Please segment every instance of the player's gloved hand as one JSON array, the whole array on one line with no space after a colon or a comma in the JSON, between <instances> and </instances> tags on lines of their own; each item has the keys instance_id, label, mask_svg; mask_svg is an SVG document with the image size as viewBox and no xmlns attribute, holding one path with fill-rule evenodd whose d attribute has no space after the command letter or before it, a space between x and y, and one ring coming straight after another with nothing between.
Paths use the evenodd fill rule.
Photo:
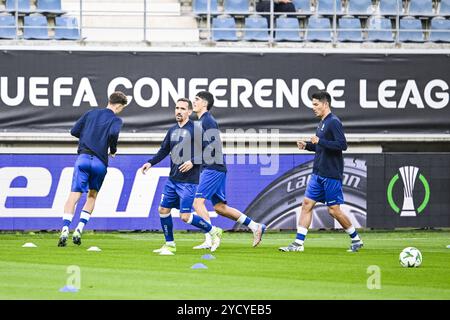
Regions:
<instances>
[{"instance_id":1,"label":"player's gloved hand","mask_svg":"<svg viewBox=\"0 0 450 320\"><path fill-rule=\"evenodd\" d=\"M150 169L152 165L148 162L146 162L140 169L142 173L143 174L145 175L148 170L149 169Z\"/></svg>"},{"instance_id":2,"label":"player's gloved hand","mask_svg":"<svg viewBox=\"0 0 450 320\"><path fill-rule=\"evenodd\" d=\"M193 167L193 163L191 161L187 161L185 162L181 165L179 167L180 172L184 173L185 172L189 171Z\"/></svg>"}]
</instances>

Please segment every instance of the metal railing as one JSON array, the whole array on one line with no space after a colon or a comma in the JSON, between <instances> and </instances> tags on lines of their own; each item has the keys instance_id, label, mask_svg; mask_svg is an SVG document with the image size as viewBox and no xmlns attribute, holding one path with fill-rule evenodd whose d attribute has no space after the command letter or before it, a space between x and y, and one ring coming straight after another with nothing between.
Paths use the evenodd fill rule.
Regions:
<instances>
[{"instance_id":1,"label":"metal railing","mask_svg":"<svg viewBox=\"0 0 450 320\"><path fill-rule=\"evenodd\" d=\"M270 12L256 12L256 0L252 0L248 11L227 13L224 9L212 11L211 0L207 0L206 10L202 12L194 12L194 0L191 1L192 12L184 14L196 17L198 22L198 30L203 36L200 41L214 42L213 33L217 31L235 31L240 34L244 34L249 31L265 31L268 35L266 42L271 45L277 42L276 33L282 31L298 32L300 40L297 42L308 42L307 35L309 31L308 24L310 17L323 16L330 20L330 28L313 29L319 32L330 32L329 42L335 45L339 42L339 32L348 32L352 31L361 32L362 42L371 41L366 35L372 31L386 31L392 33L392 41L387 41L397 44L401 43L399 36L400 32L423 32L425 42L430 31L438 33L450 31L446 30L431 30L429 21L432 16L419 16L420 19L425 21L425 25L421 30L413 29L400 29L400 19L405 16L403 12L403 0L397 0L397 11L395 15L391 14L384 15L395 25L390 29L370 28L370 26L363 26L359 29L340 29L337 21L349 13L341 11L336 6L336 1L333 1L333 11L325 14L318 15L317 6L311 7L311 12L275 12L274 2L270 0ZM79 17L78 26L80 34L79 40L85 40L85 30L126 30L142 32L142 38L137 37L138 41L148 41L149 33L161 30L171 30L175 31L180 30L169 26L150 28L149 20L154 15L162 15L165 11L151 12L146 0L134 0L126 3L142 4L141 9L135 10L112 10L108 7L103 10L86 10L84 5L86 1L79 0L79 10L66 13ZM215 17L227 14L237 18L242 22L246 17L254 15L265 17L268 21L268 29L249 29L244 27L228 28L213 28L212 22ZM135 17L133 27L107 25L103 26L90 26L84 22L86 17L98 17L117 16L121 14L130 17ZM286 28L280 29L276 27L276 19L283 16L298 18L300 24L299 28ZM368 25L370 20L379 15L378 9L372 6L372 13L353 14ZM15 20L16 40L19 39L20 29L19 19L26 14L20 12L18 5L18 0L15 1ZM65 27L51 26L50 29L56 29ZM237 41L244 40L242 36L238 36ZM31 29L40 27L26 26ZM126 37L123 41L129 41ZM119 42L122 39L114 39Z\"/></svg>"}]
</instances>

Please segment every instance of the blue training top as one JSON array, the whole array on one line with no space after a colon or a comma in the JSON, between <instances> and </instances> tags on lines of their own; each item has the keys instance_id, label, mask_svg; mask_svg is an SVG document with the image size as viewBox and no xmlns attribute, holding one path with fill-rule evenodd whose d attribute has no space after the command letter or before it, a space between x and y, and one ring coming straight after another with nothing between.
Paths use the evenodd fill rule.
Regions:
<instances>
[{"instance_id":1,"label":"blue training top","mask_svg":"<svg viewBox=\"0 0 450 320\"><path fill-rule=\"evenodd\" d=\"M94 109L85 113L74 125L71 131L71 135L79 138L78 154L87 152L88 153L93 153L108 167L108 147L112 155L117 152L117 143L119 134L122 124L122 120L114 114L114 112L110 109L104 108L102 109Z\"/></svg>"},{"instance_id":2,"label":"blue training top","mask_svg":"<svg viewBox=\"0 0 450 320\"><path fill-rule=\"evenodd\" d=\"M199 184L200 166L194 159L194 150L195 146L194 139L194 123L190 119L182 128L177 124L169 129L163 141L159 150L155 156L147 161L153 166L162 161L170 152L171 156L171 162L170 179L176 182ZM178 169L181 164L190 160L195 165L188 171L183 173ZM201 150L201 146L197 149Z\"/></svg>"},{"instance_id":3,"label":"blue training top","mask_svg":"<svg viewBox=\"0 0 450 320\"><path fill-rule=\"evenodd\" d=\"M318 144L314 144L310 142L307 142L305 149L311 151L315 151L315 155L313 169L313 173L325 177L342 180L343 176L343 167L344 167L342 151L346 151L347 147L346 139L344 133L342 124L339 118L330 112L322 121L320 121L316 131L316 136L320 138Z\"/></svg>"},{"instance_id":4,"label":"blue training top","mask_svg":"<svg viewBox=\"0 0 450 320\"><path fill-rule=\"evenodd\" d=\"M200 118L199 120L201 123L203 130L204 139L207 142L203 144L203 169L209 169L219 171L226 172L227 170L224 157L222 150L222 142L220 138L220 131L217 123L215 119L210 112L205 112Z\"/></svg>"}]
</instances>

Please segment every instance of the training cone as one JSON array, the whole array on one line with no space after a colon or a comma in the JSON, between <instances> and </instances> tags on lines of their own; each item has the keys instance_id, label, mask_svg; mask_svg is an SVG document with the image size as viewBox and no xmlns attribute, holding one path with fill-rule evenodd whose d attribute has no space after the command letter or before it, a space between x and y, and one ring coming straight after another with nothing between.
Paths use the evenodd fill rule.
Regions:
<instances>
[{"instance_id":1,"label":"training cone","mask_svg":"<svg viewBox=\"0 0 450 320\"><path fill-rule=\"evenodd\" d=\"M214 256L210 254L206 254L202 256L202 259L209 260L217 259L214 257L216 256Z\"/></svg>"},{"instance_id":2,"label":"training cone","mask_svg":"<svg viewBox=\"0 0 450 320\"><path fill-rule=\"evenodd\" d=\"M89 251L94 251L99 252L102 250L98 247L94 246L91 247L86 250Z\"/></svg>"},{"instance_id":3,"label":"training cone","mask_svg":"<svg viewBox=\"0 0 450 320\"><path fill-rule=\"evenodd\" d=\"M26 243L21 247L25 247L32 248L37 247L35 244L31 243Z\"/></svg>"},{"instance_id":4,"label":"training cone","mask_svg":"<svg viewBox=\"0 0 450 320\"><path fill-rule=\"evenodd\" d=\"M190 268L193 269L207 269L209 268L205 265L201 263L198 263L194 265Z\"/></svg>"},{"instance_id":5,"label":"training cone","mask_svg":"<svg viewBox=\"0 0 450 320\"><path fill-rule=\"evenodd\" d=\"M60 292L78 292L78 289L76 287L72 286L68 285L70 286L64 286L64 287L59 289Z\"/></svg>"},{"instance_id":6,"label":"training cone","mask_svg":"<svg viewBox=\"0 0 450 320\"><path fill-rule=\"evenodd\" d=\"M158 254L161 255L174 255L174 253L166 249L164 249Z\"/></svg>"}]
</instances>

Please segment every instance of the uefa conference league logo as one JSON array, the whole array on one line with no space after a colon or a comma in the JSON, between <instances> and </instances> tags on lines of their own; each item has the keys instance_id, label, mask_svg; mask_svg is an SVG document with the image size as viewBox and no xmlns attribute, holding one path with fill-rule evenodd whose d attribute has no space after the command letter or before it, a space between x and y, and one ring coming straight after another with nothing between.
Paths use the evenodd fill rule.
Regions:
<instances>
[{"instance_id":1,"label":"uefa conference league logo","mask_svg":"<svg viewBox=\"0 0 450 320\"><path fill-rule=\"evenodd\" d=\"M398 173L392 177L388 185L387 192L387 200L393 211L400 214L401 217L411 217L416 216L416 213L420 213L424 210L427 205L429 201L430 195L430 189L429 184L425 177L421 174L418 175L419 179L423 186L425 193L424 197L419 207L416 209L414 205L413 193L417 179L417 176L419 169L418 167L410 166L405 166L398 168L403 182L404 190L404 196L402 210L398 207L393 198L393 190L399 177Z\"/></svg>"}]
</instances>

